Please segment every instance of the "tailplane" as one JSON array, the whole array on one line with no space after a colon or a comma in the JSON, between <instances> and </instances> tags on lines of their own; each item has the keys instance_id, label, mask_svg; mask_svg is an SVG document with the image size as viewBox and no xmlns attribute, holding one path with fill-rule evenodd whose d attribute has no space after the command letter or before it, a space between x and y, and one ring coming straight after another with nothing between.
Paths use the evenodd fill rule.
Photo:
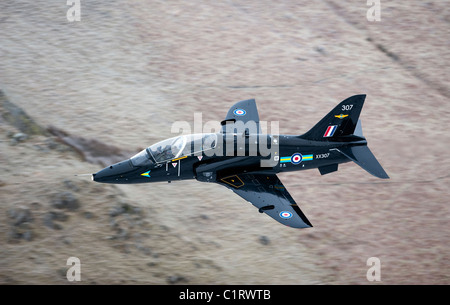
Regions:
<instances>
[{"instance_id":1,"label":"tailplane","mask_svg":"<svg viewBox=\"0 0 450 305\"><path fill-rule=\"evenodd\" d=\"M331 150L337 150L348 158L353 161L369 173L376 177L383 179L389 179L389 177L375 157L366 144L359 146L354 146L339 148L335 148Z\"/></svg>"}]
</instances>

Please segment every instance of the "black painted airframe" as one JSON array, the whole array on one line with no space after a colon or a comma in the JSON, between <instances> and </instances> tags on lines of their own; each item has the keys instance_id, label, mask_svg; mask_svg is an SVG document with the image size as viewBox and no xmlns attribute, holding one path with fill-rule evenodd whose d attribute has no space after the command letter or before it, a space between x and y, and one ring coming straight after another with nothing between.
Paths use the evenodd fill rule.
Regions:
<instances>
[{"instance_id":1,"label":"black painted airframe","mask_svg":"<svg viewBox=\"0 0 450 305\"><path fill-rule=\"evenodd\" d=\"M184 135L171 138L152 145L129 159L110 166L92 175L92 179L97 182L122 184L141 183L195 179L199 181L217 183L226 187L254 205L260 212L268 215L284 225L296 228L313 227L277 176L277 173L317 168L322 175L337 171L339 164L353 161L374 176L384 179L389 178L367 146L367 142L363 135L359 118L366 95L356 95L346 99L339 104L310 130L302 135L261 134L260 122L255 99L240 101L230 108L223 122L221 132Z\"/></svg>"}]
</instances>

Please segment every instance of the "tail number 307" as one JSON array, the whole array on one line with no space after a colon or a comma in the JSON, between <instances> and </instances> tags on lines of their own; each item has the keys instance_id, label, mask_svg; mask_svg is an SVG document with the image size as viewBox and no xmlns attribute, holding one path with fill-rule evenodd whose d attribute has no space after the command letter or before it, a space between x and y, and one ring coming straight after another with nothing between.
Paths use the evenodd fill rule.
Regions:
<instances>
[{"instance_id":1,"label":"tail number 307","mask_svg":"<svg viewBox=\"0 0 450 305\"><path fill-rule=\"evenodd\" d=\"M351 105L342 105L342 111L348 111L352 109L353 105L354 104L349 104Z\"/></svg>"}]
</instances>

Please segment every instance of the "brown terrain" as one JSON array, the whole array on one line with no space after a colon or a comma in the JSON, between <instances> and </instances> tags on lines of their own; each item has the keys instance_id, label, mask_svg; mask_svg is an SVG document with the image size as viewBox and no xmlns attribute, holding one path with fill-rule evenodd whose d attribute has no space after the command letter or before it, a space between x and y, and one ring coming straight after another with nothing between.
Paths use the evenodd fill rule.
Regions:
<instances>
[{"instance_id":1,"label":"brown terrain","mask_svg":"<svg viewBox=\"0 0 450 305\"><path fill-rule=\"evenodd\" d=\"M66 279L68 257L80 258L82 284L450 284L449 176L450 120L450 8L446 1L381 1L381 21L368 22L366 1L126 1L81 1L81 22L68 22L66 1L20 0L0 3L0 284L74 284ZM316 170L279 175L281 180L315 227L301 231L280 225L222 186L192 181L141 185L109 185L92 183L89 176L74 176L98 171L106 165L128 157L144 147L171 136L172 122L187 121L193 126L194 113L202 113L202 122L222 120L233 102L255 97L262 121L279 121L281 134L300 134L308 130L341 100L358 93L368 94L361 118L369 146L392 179L378 180L353 163L341 165L338 172L323 176ZM379 257L381 264L381 282L369 282L366 277L369 257Z\"/></svg>"}]
</instances>

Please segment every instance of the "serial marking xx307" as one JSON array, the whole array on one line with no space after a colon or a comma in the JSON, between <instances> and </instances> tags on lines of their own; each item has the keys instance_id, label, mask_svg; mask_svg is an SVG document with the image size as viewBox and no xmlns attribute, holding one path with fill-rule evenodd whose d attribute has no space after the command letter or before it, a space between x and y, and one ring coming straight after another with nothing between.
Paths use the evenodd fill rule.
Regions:
<instances>
[{"instance_id":1,"label":"serial marking xx307","mask_svg":"<svg viewBox=\"0 0 450 305\"><path fill-rule=\"evenodd\" d=\"M367 146L367 142L363 135L359 118L366 95L355 95L341 102L309 131L302 135L286 135L264 134L260 132L259 116L254 99L240 101L230 108L219 133L183 135L165 140L150 146L129 159L110 166L92 175L95 182L128 184L193 179L200 181L217 183L226 187L254 205L260 212L268 215L282 224L296 228L312 227L310 222L303 213L276 175L281 172L318 168L322 175L337 171L339 164L353 161L374 176L384 179L389 178Z\"/></svg>"}]
</instances>

